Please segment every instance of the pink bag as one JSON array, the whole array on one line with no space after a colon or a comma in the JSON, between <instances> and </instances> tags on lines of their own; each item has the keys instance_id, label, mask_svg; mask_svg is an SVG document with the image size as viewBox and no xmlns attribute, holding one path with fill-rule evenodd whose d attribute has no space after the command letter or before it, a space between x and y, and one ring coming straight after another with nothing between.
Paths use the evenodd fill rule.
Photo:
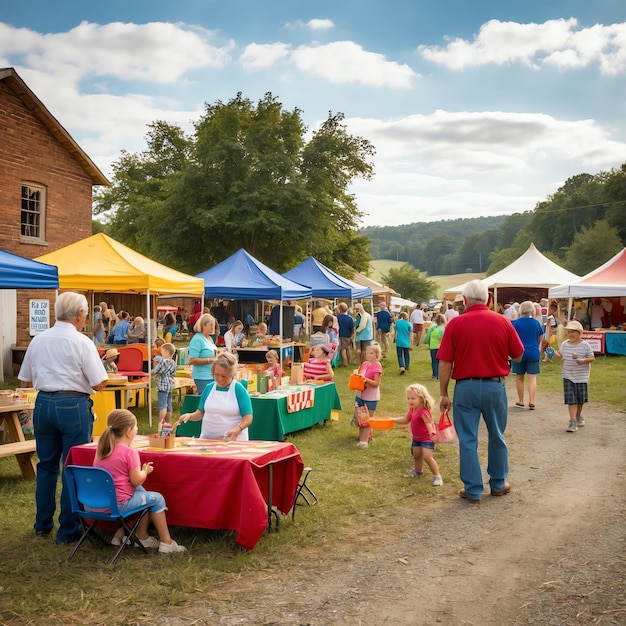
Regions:
<instances>
[{"instance_id":1,"label":"pink bag","mask_svg":"<svg viewBox=\"0 0 626 626\"><path fill-rule=\"evenodd\" d=\"M437 426L437 432L433 439L435 443L455 443L457 440L457 436L452 422L450 419L448 412L442 412Z\"/></svg>"}]
</instances>

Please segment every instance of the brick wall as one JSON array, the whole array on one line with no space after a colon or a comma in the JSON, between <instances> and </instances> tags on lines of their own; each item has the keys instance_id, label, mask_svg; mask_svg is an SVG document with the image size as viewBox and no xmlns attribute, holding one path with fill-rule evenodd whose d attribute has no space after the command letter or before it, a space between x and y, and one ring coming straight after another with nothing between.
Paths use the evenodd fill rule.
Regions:
<instances>
[{"instance_id":1,"label":"brick wall","mask_svg":"<svg viewBox=\"0 0 626 626\"><path fill-rule=\"evenodd\" d=\"M0 80L0 248L31 259L49 253L92 235L92 179L75 158L26 107L21 99ZM44 245L20 242L21 201L21 186L23 182L35 183L46 187L46 216ZM51 324L54 323L54 312L55 292L48 290L17 290L17 346L25 346L30 342L28 316L30 299L49 299L51 308Z\"/></svg>"}]
</instances>

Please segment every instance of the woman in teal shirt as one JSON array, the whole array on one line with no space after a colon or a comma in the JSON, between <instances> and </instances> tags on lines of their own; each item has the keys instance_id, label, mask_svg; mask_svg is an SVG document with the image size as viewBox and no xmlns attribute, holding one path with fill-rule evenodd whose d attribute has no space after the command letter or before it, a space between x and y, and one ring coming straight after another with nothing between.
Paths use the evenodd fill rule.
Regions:
<instances>
[{"instance_id":1,"label":"woman in teal shirt","mask_svg":"<svg viewBox=\"0 0 626 626\"><path fill-rule=\"evenodd\" d=\"M248 428L253 419L252 406L247 387L234 379L238 366L237 357L230 353L224 352L217 356L212 366L213 375L215 380L208 384L201 396L198 409L194 412L180 415L180 423L202 420L201 439L220 439L248 441Z\"/></svg>"},{"instance_id":2,"label":"woman in teal shirt","mask_svg":"<svg viewBox=\"0 0 626 626\"><path fill-rule=\"evenodd\" d=\"M212 365L216 358L217 354L217 347L214 342L212 336L215 332L216 324L215 318L209 314L203 314L197 321L194 326L195 333L189 344L188 358L188 362L192 367L192 377L196 386L196 393L201 394L209 383L213 380Z\"/></svg>"}]
</instances>

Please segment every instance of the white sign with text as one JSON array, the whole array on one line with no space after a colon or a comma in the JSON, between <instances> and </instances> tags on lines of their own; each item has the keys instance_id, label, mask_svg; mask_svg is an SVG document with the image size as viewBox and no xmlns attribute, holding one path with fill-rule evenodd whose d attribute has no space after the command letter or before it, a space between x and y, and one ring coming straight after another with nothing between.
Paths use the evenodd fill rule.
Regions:
<instances>
[{"instance_id":1,"label":"white sign with text","mask_svg":"<svg viewBox=\"0 0 626 626\"><path fill-rule=\"evenodd\" d=\"M30 336L37 335L50 327L50 300L30 300L29 315L29 332Z\"/></svg>"}]
</instances>

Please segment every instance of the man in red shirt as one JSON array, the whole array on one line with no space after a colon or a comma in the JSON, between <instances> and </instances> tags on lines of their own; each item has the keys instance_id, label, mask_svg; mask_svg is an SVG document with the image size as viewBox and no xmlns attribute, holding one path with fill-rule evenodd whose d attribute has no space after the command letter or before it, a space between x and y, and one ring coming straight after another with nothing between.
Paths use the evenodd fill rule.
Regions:
<instances>
[{"instance_id":1,"label":"man in red shirt","mask_svg":"<svg viewBox=\"0 0 626 626\"><path fill-rule=\"evenodd\" d=\"M510 485L506 481L508 474L508 449L504 437L508 414L508 403L504 381L510 370L509 359L517 362L521 361L524 347L512 324L507 318L488 309L488 291L486 285L477 279L465 284L462 291L466 312L448 322L437 356L439 360L440 411L449 411L451 404L448 392L450 377L456 380L453 402L454 421L459 441L460 463L460 477L466 487L460 491L460 496L472 503L479 503L483 490L482 472L478 455L478 430L481 413L488 431L488 470L492 497L510 493Z\"/></svg>"}]
</instances>

